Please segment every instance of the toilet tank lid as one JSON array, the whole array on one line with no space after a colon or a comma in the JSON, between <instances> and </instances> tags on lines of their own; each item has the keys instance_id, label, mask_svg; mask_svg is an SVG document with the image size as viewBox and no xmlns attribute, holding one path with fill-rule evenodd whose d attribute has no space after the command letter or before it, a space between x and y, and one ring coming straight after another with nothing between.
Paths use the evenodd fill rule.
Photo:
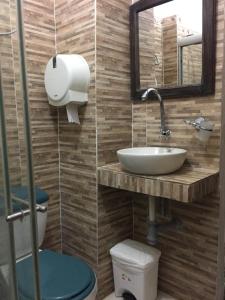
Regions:
<instances>
[{"instance_id":1,"label":"toilet tank lid","mask_svg":"<svg viewBox=\"0 0 225 300\"><path fill-rule=\"evenodd\" d=\"M161 253L158 249L152 247L142 243L132 240L128 239L114 246L110 251L112 258L123 264L127 264L127 265L142 269L150 268L153 264L159 260Z\"/></svg>"},{"instance_id":2,"label":"toilet tank lid","mask_svg":"<svg viewBox=\"0 0 225 300\"><path fill-rule=\"evenodd\" d=\"M23 200L28 201L28 190L27 186L14 186L16 187L12 187L11 192L12 190L12 194L19 198ZM49 197L47 192L40 188L41 187L36 186L34 189L36 201L37 204L43 204L43 203L48 201Z\"/></svg>"},{"instance_id":3,"label":"toilet tank lid","mask_svg":"<svg viewBox=\"0 0 225 300\"><path fill-rule=\"evenodd\" d=\"M11 194L27 202L28 202L28 194L29 194L27 186L13 186L11 189ZM36 186L34 189L36 201L37 204L42 204L48 201L49 198L48 193L39 187ZM26 205L21 204L15 201L11 201L13 202L13 211L16 212L20 210L21 209L27 208ZM0 192L0 211L2 215L2 211L4 208L4 193L3 190L1 194Z\"/></svg>"}]
</instances>

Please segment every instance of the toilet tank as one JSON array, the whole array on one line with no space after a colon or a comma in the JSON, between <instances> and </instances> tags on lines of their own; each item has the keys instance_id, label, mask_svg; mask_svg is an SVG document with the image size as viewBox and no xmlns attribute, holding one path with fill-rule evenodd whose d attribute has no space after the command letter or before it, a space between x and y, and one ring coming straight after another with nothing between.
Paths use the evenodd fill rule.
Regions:
<instances>
[{"instance_id":1,"label":"toilet tank","mask_svg":"<svg viewBox=\"0 0 225 300\"><path fill-rule=\"evenodd\" d=\"M16 257L17 259L30 254L32 250L31 242L31 235L30 230L31 232L30 221L30 216L25 216L24 218L20 220L16 220L14 223L14 235L15 243ZM47 218L47 211L43 213L37 211L37 220L38 240L38 244L39 248L40 248L43 242L46 228ZM48 202L47 201L41 204L41 205L46 207L48 206Z\"/></svg>"},{"instance_id":2,"label":"toilet tank","mask_svg":"<svg viewBox=\"0 0 225 300\"><path fill-rule=\"evenodd\" d=\"M30 224L30 216L26 216L22 219L20 219L13 222L16 256L18 258L25 256L31 253L32 249L31 245ZM7 225L5 219L5 215L4 196L0 193L0 260L1 264L4 264L4 253L7 253L7 249L8 245L7 241L8 237L6 233L8 233L7 229ZM37 212L37 218L38 240L38 244L40 248L42 244L44 239L47 220L47 212L43 213ZM35 193L36 203L42 206L48 207L48 201L49 197L47 192L36 186L34 190ZM15 186L11 188L11 194L23 201L27 202L29 197L28 194L28 190L26 186ZM19 211L22 209L27 209L27 205L25 206L14 200L13 203L13 207L14 213Z\"/></svg>"},{"instance_id":3,"label":"toilet tank","mask_svg":"<svg viewBox=\"0 0 225 300\"><path fill-rule=\"evenodd\" d=\"M18 258L31 254L32 248L31 235L30 216L28 215L23 218L18 220L13 223L14 227L14 233L16 256ZM37 211L37 222L38 238L38 242L39 248L43 242L46 227L47 219L47 212L43 213ZM34 189L36 204L47 207L48 203L49 196L47 192L39 187L37 185ZM29 192L27 186L13 186L11 190L12 195L22 200L23 201L28 202L29 196ZM13 205L14 211L18 211L21 209L27 209L27 205L25 206L17 201L13 201Z\"/></svg>"}]
</instances>

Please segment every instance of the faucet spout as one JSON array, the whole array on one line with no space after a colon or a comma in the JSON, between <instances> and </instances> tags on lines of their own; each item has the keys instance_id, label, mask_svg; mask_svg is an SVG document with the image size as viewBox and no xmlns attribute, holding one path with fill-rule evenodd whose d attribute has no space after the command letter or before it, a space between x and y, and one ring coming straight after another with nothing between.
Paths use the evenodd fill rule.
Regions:
<instances>
[{"instance_id":1,"label":"faucet spout","mask_svg":"<svg viewBox=\"0 0 225 300\"><path fill-rule=\"evenodd\" d=\"M161 125L160 132L161 136L167 137L170 136L171 132L166 126L165 121L165 114L164 103L162 98L158 90L154 88L149 88L143 93L142 97L142 101L146 101L151 93L156 95L160 103L160 109Z\"/></svg>"}]
</instances>

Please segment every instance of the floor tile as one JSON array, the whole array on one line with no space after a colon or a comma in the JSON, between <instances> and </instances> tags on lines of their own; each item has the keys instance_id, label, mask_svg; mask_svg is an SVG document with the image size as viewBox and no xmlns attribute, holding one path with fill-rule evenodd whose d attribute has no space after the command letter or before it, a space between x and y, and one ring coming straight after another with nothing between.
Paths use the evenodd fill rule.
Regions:
<instances>
[{"instance_id":1,"label":"floor tile","mask_svg":"<svg viewBox=\"0 0 225 300\"><path fill-rule=\"evenodd\" d=\"M161 292L159 292L157 299L158 300L175 300L177 299L173 298L172 297L165 294ZM113 293L111 294L104 299L105 300L119 300L124 298L119 297L115 297L115 294Z\"/></svg>"}]
</instances>

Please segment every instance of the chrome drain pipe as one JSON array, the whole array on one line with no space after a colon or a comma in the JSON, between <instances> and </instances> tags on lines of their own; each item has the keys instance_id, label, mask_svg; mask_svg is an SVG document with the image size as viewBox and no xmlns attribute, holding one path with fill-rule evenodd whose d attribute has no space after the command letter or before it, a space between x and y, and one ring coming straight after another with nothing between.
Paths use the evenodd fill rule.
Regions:
<instances>
[{"instance_id":1,"label":"chrome drain pipe","mask_svg":"<svg viewBox=\"0 0 225 300\"><path fill-rule=\"evenodd\" d=\"M157 212L156 205L156 201L160 201L161 200L161 213L166 211L165 204L167 201L171 201L169 199L157 199L157 197L149 196L149 209L148 224L147 243L153 246L157 245L158 241L158 236L159 232L165 232L168 230L175 229L173 230L178 230L182 229L183 223L182 225L182 221L177 218L170 216L169 220L164 222L157 222L157 215L156 210ZM167 217L164 215L162 215L163 218Z\"/></svg>"}]
</instances>

